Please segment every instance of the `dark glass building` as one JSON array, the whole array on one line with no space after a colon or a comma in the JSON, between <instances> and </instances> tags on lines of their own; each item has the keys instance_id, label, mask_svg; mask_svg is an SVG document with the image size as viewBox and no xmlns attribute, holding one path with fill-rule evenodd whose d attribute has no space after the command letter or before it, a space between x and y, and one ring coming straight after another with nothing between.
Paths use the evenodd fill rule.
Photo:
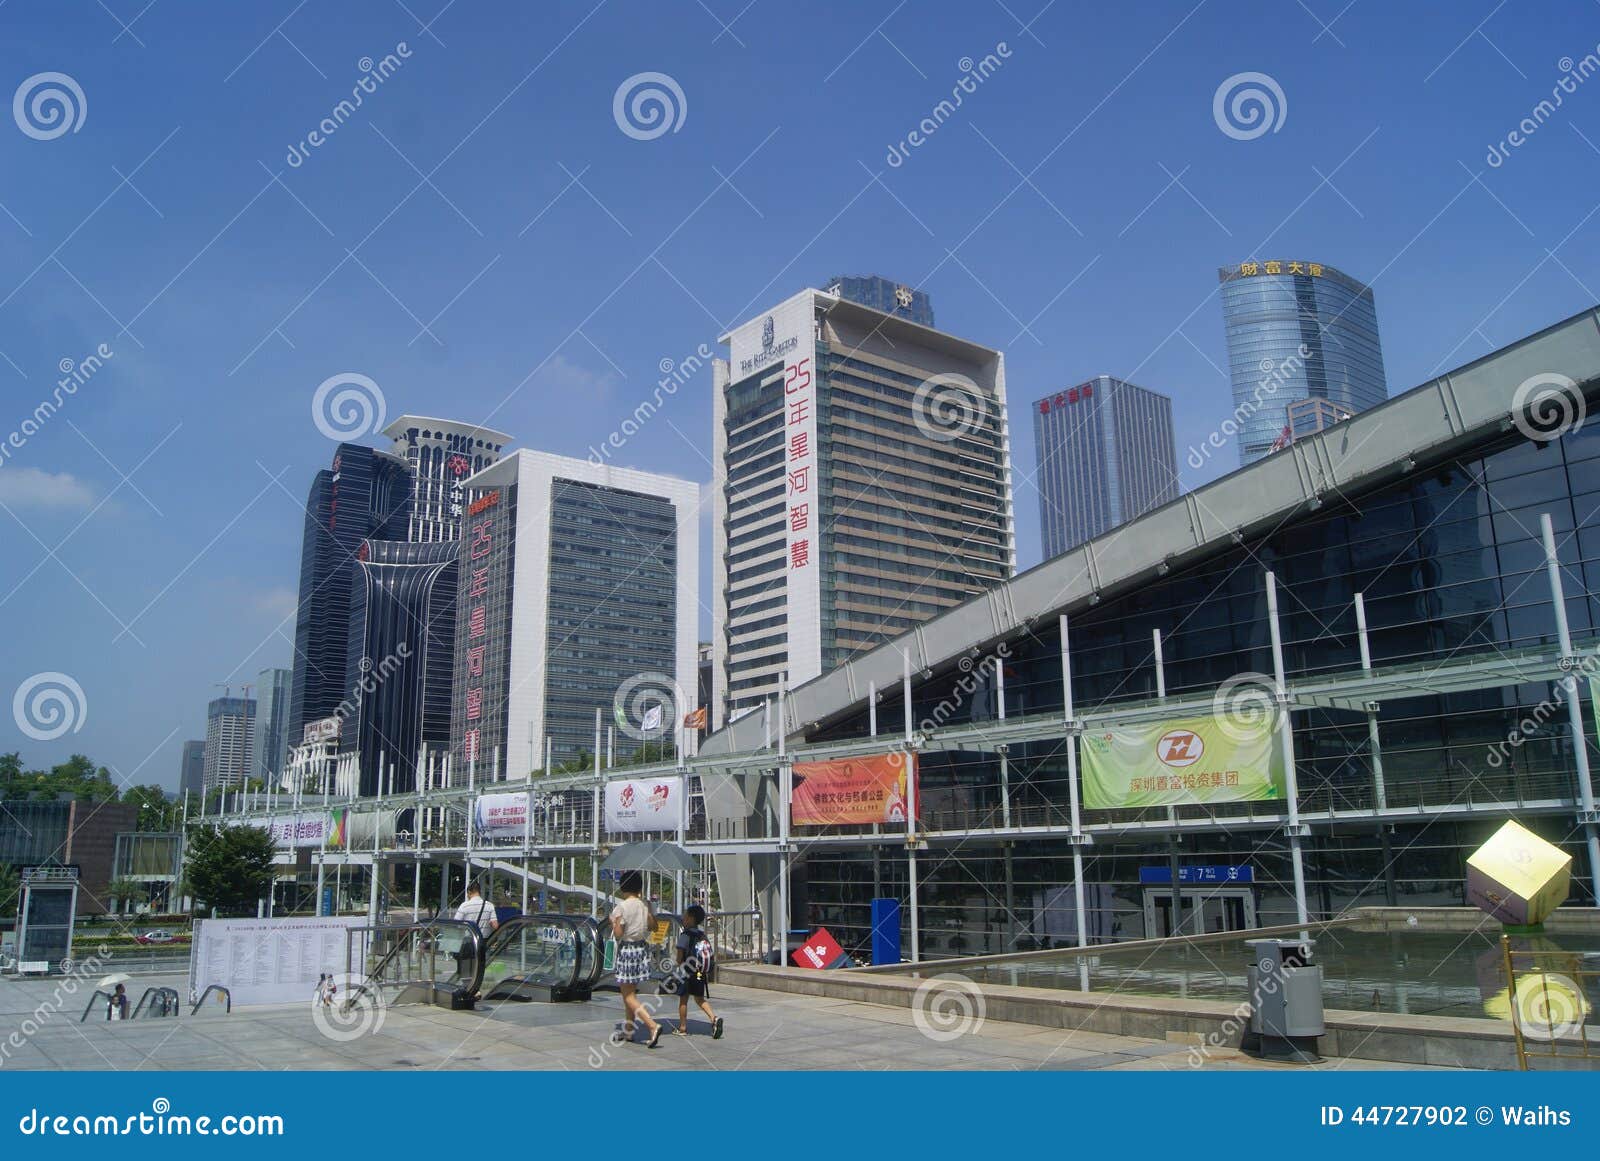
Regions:
<instances>
[{"instance_id":1,"label":"dark glass building","mask_svg":"<svg viewBox=\"0 0 1600 1161\"><path fill-rule=\"evenodd\" d=\"M0 863L16 868L50 863L79 867L78 914L105 914L114 909L108 888L115 877L114 857L119 836L137 830L139 805L109 801L38 801L15 799L0 801Z\"/></svg>"},{"instance_id":2,"label":"dark glass building","mask_svg":"<svg viewBox=\"0 0 1600 1161\"><path fill-rule=\"evenodd\" d=\"M202 794L204 787L204 762L205 740L186 740L182 745L179 786L180 794Z\"/></svg>"},{"instance_id":3,"label":"dark glass building","mask_svg":"<svg viewBox=\"0 0 1600 1161\"><path fill-rule=\"evenodd\" d=\"M390 452L343 443L329 472L319 473L308 506L289 742L299 746L307 723L330 717L340 718L340 755L357 770L358 793L411 790L421 750L448 746L457 575L454 548L465 509L465 479L497 460L509 436L474 424L404 414L384 431L395 442Z\"/></svg>"},{"instance_id":4,"label":"dark glass building","mask_svg":"<svg viewBox=\"0 0 1600 1161\"><path fill-rule=\"evenodd\" d=\"M1100 941L1171 932L1170 860L1223 884L1187 894L1185 930L1223 930L1296 921L1292 852L1300 847L1310 918L1330 918L1358 905L1463 905L1466 856L1512 817L1573 856L1571 904L1594 906L1600 846L1590 767L1600 768L1590 705L1572 719L1567 674L1600 658L1600 424L1546 426L1538 388L1566 394L1569 415L1600 398L1600 311L1591 311L1302 440L1288 453L1239 470L1001 585L993 592L791 693L783 725L797 751L824 742L836 753L901 747L900 647L912 649L912 708L922 776L918 830L927 848L918 885L924 955L977 954L1071 942L1057 921L1075 882L1067 761L1077 731L1067 727L1060 621L1068 619L1075 722L1082 732L1212 714L1236 681L1272 691L1273 657L1266 574L1275 577L1298 796L1296 821L1281 800L1082 810L1089 934ZM791 896L796 924L825 924L849 949L865 948L873 897L908 897L904 851L848 828L797 828L804 855ZM749 790L706 774L715 824L759 827ZM762 724L741 720L704 742L706 756L760 751ZM1549 519L1572 646L1563 649L1542 527ZM1004 669L1004 721L994 685L972 680L993 659ZM742 906L738 868L723 877L723 906ZM876 683L881 740L871 739L865 690ZM1371 669L1363 663L1356 597L1363 605ZM1160 632L1164 689L1159 688L1155 633Z\"/></svg>"},{"instance_id":5,"label":"dark glass building","mask_svg":"<svg viewBox=\"0 0 1600 1161\"><path fill-rule=\"evenodd\" d=\"M330 468L317 473L308 497L303 539L288 739L290 746L300 744L306 723L334 716L351 691L348 668L351 606L357 562L362 543L370 539L404 539L410 510L411 485L407 461L392 454L355 444L339 444Z\"/></svg>"},{"instance_id":6,"label":"dark glass building","mask_svg":"<svg viewBox=\"0 0 1600 1161\"><path fill-rule=\"evenodd\" d=\"M351 606L347 668L352 682L341 733L341 751L358 754L359 794L413 790L417 762L423 745L442 749L449 743L457 580L456 544L368 540L359 551Z\"/></svg>"},{"instance_id":7,"label":"dark glass building","mask_svg":"<svg viewBox=\"0 0 1600 1161\"><path fill-rule=\"evenodd\" d=\"M1286 410L1295 401L1311 398L1326 399L1348 414L1359 413L1386 400L1387 387L1372 289L1331 266L1302 260L1245 261L1219 270L1234 406L1232 439L1237 442L1240 464L1248 465L1294 438ZM1190 465L1198 468L1195 455L1207 460L1215 449L1190 448Z\"/></svg>"},{"instance_id":8,"label":"dark glass building","mask_svg":"<svg viewBox=\"0 0 1600 1161\"><path fill-rule=\"evenodd\" d=\"M934 314L930 298L926 293L875 275L859 276L838 276L828 281L826 293L929 328L935 327Z\"/></svg>"}]
</instances>

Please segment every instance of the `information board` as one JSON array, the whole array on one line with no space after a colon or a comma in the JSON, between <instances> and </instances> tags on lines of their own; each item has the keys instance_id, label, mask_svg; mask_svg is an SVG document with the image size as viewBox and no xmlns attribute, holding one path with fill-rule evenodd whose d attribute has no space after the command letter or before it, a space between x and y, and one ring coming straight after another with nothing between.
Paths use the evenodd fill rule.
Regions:
<instances>
[{"instance_id":1,"label":"information board","mask_svg":"<svg viewBox=\"0 0 1600 1161\"><path fill-rule=\"evenodd\" d=\"M311 1001L320 975L345 972L347 931L366 922L361 916L339 917L275 919L207 919L195 924L189 978L190 995L198 997L212 984L227 987L235 1006Z\"/></svg>"}]
</instances>

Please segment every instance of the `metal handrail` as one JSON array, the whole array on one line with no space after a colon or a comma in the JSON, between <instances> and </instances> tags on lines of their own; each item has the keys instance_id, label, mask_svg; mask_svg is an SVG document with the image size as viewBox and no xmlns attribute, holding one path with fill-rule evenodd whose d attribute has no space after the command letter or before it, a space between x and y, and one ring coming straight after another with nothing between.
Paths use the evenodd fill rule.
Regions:
<instances>
[{"instance_id":1,"label":"metal handrail","mask_svg":"<svg viewBox=\"0 0 1600 1161\"><path fill-rule=\"evenodd\" d=\"M1593 1037L1592 1018L1600 998L1600 952L1536 946L1537 938L1515 937L1503 933L1500 938L1501 967L1507 987L1506 994L1520 1071L1530 1071L1530 1058L1551 1060L1555 1067L1600 1066L1600 1042Z\"/></svg>"},{"instance_id":2,"label":"metal handrail","mask_svg":"<svg viewBox=\"0 0 1600 1161\"><path fill-rule=\"evenodd\" d=\"M225 986L218 984L213 984L208 986L194 1003L191 1009L191 1015L195 1015L212 992L217 992L223 997L226 1007L226 1012L231 1015L231 991Z\"/></svg>"},{"instance_id":3,"label":"metal handrail","mask_svg":"<svg viewBox=\"0 0 1600 1161\"><path fill-rule=\"evenodd\" d=\"M80 1024L86 1021L89 1014L94 1008L96 1000L102 997L109 1001L114 994L100 990L96 990L91 996L87 1004L83 1014L80 1018Z\"/></svg>"},{"instance_id":4,"label":"metal handrail","mask_svg":"<svg viewBox=\"0 0 1600 1161\"><path fill-rule=\"evenodd\" d=\"M563 942L546 938L552 929L562 929L571 933L572 952L567 970L558 975L508 976L508 980L527 982L569 992L591 990L603 974L602 940L598 922L591 917L551 913L511 918L495 930L484 942L473 980L474 994L483 994L485 972L491 962L498 962L508 951L514 942L525 941L530 933L538 935L541 943L548 945ZM507 981L498 980L489 989L490 996ZM520 970L527 973L525 964Z\"/></svg>"},{"instance_id":5,"label":"metal handrail","mask_svg":"<svg viewBox=\"0 0 1600 1161\"><path fill-rule=\"evenodd\" d=\"M175 1016L179 1014L181 999L176 989L163 986L153 986L147 988L132 1012L131 1019L136 1019L144 1009L147 1001L154 995L160 1006L159 1014L155 1004L151 1005L151 1016Z\"/></svg>"},{"instance_id":6,"label":"metal handrail","mask_svg":"<svg viewBox=\"0 0 1600 1161\"><path fill-rule=\"evenodd\" d=\"M457 982L454 991L469 995L476 995L475 979L482 961L483 939L475 924L462 920L436 918L407 924L383 924L349 929L347 936L346 971L349 976L362 978L364 987L403 988L414 985L438 986L436 965L440 936L447 931L460 932L463 938L460 950L452 953L459 966L464 954L470 954L474 965L472 979ZM402 958L414 958L418 966L416 973L407 972L400 978L389 978L391 969ZM389 943L375 963L366 964L372 946L380 940ZM358 958L354 943L363 939L363 948ZM424 954L426 958L426 973L421 970Z\"/></svg>"}]
</instances>

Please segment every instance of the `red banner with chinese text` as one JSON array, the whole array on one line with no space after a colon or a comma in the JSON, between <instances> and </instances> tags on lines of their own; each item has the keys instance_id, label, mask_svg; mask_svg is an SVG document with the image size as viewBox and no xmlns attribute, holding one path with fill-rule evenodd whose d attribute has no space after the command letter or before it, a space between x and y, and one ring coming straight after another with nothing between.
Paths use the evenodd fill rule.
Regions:
<instances>
[{"instance_id":1,"label":"red banner with chinese text","mask_svg":"<svg viewBox=\"0 0 1600 1161\"><path fill-rule=\"evenodd\" d=\"M828 825L904 823L907 817L908 789L915 789L917 766L915 753L897 751L884 754L795 764L791 812L793 825Z\"/></svg>"}]
</instances>

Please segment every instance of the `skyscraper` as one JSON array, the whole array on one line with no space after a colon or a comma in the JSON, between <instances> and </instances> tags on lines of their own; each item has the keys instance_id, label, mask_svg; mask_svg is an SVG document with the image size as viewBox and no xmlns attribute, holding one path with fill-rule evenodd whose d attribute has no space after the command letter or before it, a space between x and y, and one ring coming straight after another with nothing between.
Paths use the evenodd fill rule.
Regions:
<instances>
[{"instance_id":1,"label":"skyscraper","mask_svg":"<svg viewBox=\"0 0 1600 1161\"><path fill-rule=\"evenodd\" d=\"M205 740L186 740L182 746L179 787L180 794L201 793L205 785Z\"/></svg>"},{"instance_id":2,"label":"skyscraper","mask_svg":"<svg viewBox=\"0 0 1600 1161\"><path fill-rule=\"evenodd\" d=\"M1269 260L1244 262L1218 269L1235 408L1233 417L1241 466L1256 461L1293 437L1286 410L1291 403L1308 398L1326 399L1352 415L1385 401L1387 388L1372 289L1330 266L1309 261ZM1191 449L1190 463L1210 456L1206 449Z\"/></svg>"},{"instance_id":3,"label":"skyscraper","mask_svg":"<svg viewBox=\"0 0 1600 1161\"><path fill-rule=\"evenodd\" d=\"M781 684L806 681L924 622L1013 574L1015 563L1004 362L999 352L818 290L805 290L722 336L730 355L714 362L714 727L760 706Z\"/></svg>"},{"instance_id":4,"label":"skyscraper","mask_svg":"<svg viewBox=\"0 0 1600 1161\"><path fill-rule=\"evenodd\" d=\"M204 745L204 785L207 790L218 788L243 788L252 774L252 747L257 704L255 699L227 696L213 699L208 706L206 739Z\"/></svg>"},{"instance_id":5,"label":"skyscraper","mask_svg":"<svg viewBox=\"0 0 1600 1161\"><path fill-rule=\"evenodd\" d=\"M330 468L317 473L308 497L303 536L289 727L289 737L298 744L306 724L334 716L349 694L348 665L352 586L360 544L368 538L404 539L409 516L411 487L407 462L403 458L361 445L343 443L337 446Z\"/></svg>"},{"instance_id":6,"label":"skyscraper","mask_svg":"<svg viewBox=\"0 0 1600 1161\"><path fill-rule=\"evenodd\" d=\"M289 741L300 745L309 724L335 719L343 768L355 770L353 788L362 794L412 789L416 761L422 747L448 745L456 587L456 542L465 505L465 479L497 460L509 436L474 424L404 414L385 430L394 443L390 452L341 443L330 471L320 473L311 490L302 555L301 590Z\"/></svg>"},{"instance_id":7,"label":"skyscraper","mask_svg":"<svg viewBox=\"0 0 1600 1161\"><path fill-rule=\"evenodd\" d=\"M836 276L827 283L826 293L931 328L935 326L933 311L930 298L926 293L875 275L860 276Z\"/></svg>"},{"instance_id":8,"label":"skyscraper","mask_svg":"<svg viewBox=\"0 0 1600 1161\"><path fill-rule=\"evenodd\" d=\"M664 476L522 449L472 477L461 543L452 742L458 780L470 765L483 781L544 767L547 741L556 764L593 752L596 709L602 710L606 727L617 726L617 755L627 757L644 741L672 742L678 723L697 703L699 484ZM653 721L642 721L636 706L666 703Z\"/></svg>"},{"instance_id":9,"label":"skyscraper","mask_svg":"<svg viewBox=\"0 0 1600 1161\"><path fill-rule=\"evenodd\" d=\"M462 482L470 475L496 461L511 436L475 424L405 414L389 425L384 433L394 441L393 453L405 459L411 469L411 497L404 536L393 537L413 543L453 542L458 538L463 504Z\"/></svg>"},{"instance_id":10,"label":"skyscraper","mask_svg":"<svg viewBox=\"0 0 1600 1161\"><path fill-rule=\"evenodd\" d=\"M360 794L376 794L381 786L392 791L413 789L415 765L422 746L442 748L449 743L457 594L457 544L449 542L418 543L378 540L364 541L359 552L351 608L350 664L352 691L341 715L340 752L356 755Z\"/></svg>"},{"instance_id":11,"label":"skyscraper","mask_svg":"<svg viewBox=\"0 0 1600 1161\"><path fill-rule=\"evenodd\" d=\"M275 786L282 775L286 761L289 741L288 725L292 671L281 668L270 668L259 672L257 680L257 709L252 746L252 775L265 787Z\"/></svg>"},{"instance_id":12,"label":"skyscraper","mask_svg":"<svg viewBox=\"0 0 1600 1161\"><path fill-rule=\"evenodd\" d=\"M1033 408L1038 470L1037 478L1044 557L1051 558L1176 498L1179 494L1171 398L1106 375L1039 399Z\"/></svg>"}]
</instances>

